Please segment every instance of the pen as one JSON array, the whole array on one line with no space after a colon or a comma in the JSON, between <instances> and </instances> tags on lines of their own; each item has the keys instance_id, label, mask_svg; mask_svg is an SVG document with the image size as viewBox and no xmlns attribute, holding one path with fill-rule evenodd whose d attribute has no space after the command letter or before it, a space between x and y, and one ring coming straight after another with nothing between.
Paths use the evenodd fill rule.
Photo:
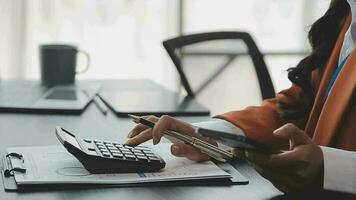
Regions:
<instances>
[{"instance_id":1,"label":"pen","mask_svg":"<svg viewBox=\"0 0 356 200\"><path fill-rule=\"evenodd\" d=\"M98 95L95 95L93 99L94 102L102 113L105 115L107 114L108 110L108 108Z\"/></svg>"},{"instance_id":2,"label":"pen","mask_svg":"<svg viewBox=\"0 0 356 200\"><path fill-rule=\"evenodd\" d=\"M219 148L211 144L197 138L182 134L175 131L167 130L162 133L165 135L171 136L195 147L202 151L204 153L217 160L224 162L233 158L233 154L232 153ZM154 127L155 123L138 116L133 115L129 115L130 119L131 117L135 123L140 123L150 127Z\"/></svg>"}]
</instances>

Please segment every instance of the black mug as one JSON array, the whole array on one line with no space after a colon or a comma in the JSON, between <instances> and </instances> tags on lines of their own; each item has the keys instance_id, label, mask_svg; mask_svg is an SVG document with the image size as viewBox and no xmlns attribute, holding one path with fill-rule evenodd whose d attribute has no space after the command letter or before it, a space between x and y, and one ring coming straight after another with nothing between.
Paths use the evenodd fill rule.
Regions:
<instances>
[{"instance_id":1,"label":"black mug","mask_svg":"<svg viewBox=\"0 0 356 200\"><path fill-rule=\"evenodd\" d=\"M40 45L41 76L42 82L45 85L61 85L74 84L75 80L75 75L77 74L86 72L88 70L90 62L90 58L88 53L82 50L78 50L76 46L71 45L55 44ZM87 65L83 70L79 71L76 70L76 60L78 52L85 55L87 59Z\"/></svg>"}]
</instances>

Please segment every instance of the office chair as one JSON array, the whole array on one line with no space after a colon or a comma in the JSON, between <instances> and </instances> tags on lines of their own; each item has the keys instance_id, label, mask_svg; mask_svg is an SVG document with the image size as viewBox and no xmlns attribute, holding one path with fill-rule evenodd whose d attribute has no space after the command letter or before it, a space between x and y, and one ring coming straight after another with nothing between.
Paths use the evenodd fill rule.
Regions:
<instances>
[{"instance_id":1,"label":"office chair","mask_svg":"<svg viewBox=\"0 0 356 200\"><path fill-rule=\"evenodd\" d=\"M275 92L274 87L265 62L262 54L259 50L256 44L252 38L249 33L243 32L209 32L207 33L203 33L180 36L175 38L169 39L163 42L163 45L173 62L180 76L181 82L187 93L191 97L195 97L220 74L233 62L237 56L241 55L248 55L251 57L258 81L262 98L263 99L271 98L275 96ZM182 64L182 60L184 56L189 54L182 49L182 48L186 46L208 41L225 40L240 40L246 45L247 49L247 53L242 52L240 53L215 53L215 55L223 55L228 57L227 62L223 65L211 76L195 91L193 91L191 85L188 80L183 68ZM203 55L213 55L210 53L200 53Z\"/></svg>"}]
</instances>

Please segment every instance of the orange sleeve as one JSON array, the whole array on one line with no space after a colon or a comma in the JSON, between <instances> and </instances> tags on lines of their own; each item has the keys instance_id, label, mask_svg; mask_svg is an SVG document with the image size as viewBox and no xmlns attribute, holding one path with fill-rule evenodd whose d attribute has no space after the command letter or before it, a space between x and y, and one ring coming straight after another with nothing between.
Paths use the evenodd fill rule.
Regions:
<instances>
[{"instance_id":1,"label":"orange sleeve","mask_svg":"<svg viewBox=\"0 0 356 200\"><path fill-rule=\"evenodd\" d=\"M275 98L269 99L263 101L261 106L250 106L242 110L238 111L233 111L229 112L216 116L216 118L224 119L232 123L243 130L247 137L258 142L271 145L285 146L285 142L283 142L279 139L273 136L273 131L281 126L287 122L280 117L281 110L278 105L278 102L282 102L291 105L298 105L301 99L301 89L297 86L293 85L290 89L284 90L277 94Z\"/></svg>"}]
</instances>

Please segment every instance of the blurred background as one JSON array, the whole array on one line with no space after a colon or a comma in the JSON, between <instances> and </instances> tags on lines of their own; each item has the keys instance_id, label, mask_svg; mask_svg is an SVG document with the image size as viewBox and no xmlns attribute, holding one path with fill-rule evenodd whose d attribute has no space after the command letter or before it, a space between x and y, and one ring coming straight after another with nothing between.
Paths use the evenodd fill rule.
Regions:
<instances>
[{"instance_id":1,"label":"blurred background","mask_svg":"<svg viewBox=\"0 0 356 200\"><path fill-rule=\"evenodd\" d=\"M330 1L326 0L220 0L168 0L30 0L0 0L0 76L1 80L18 79L40 79L39 45L47 43L62 43L75 44L90 54L91 64L89 71L83 75L79 75L76 79L133 79L142 78L151 79L172 90L180 91L181 87L177 72L171 60L162 46L162 41L170 38L188 34L215 31L246 31L252 35L263 54L276 91L289 87L290 83L287 78L287 69L296 65L299 60L309 52L309 48L306 35L311 24L325 12ZM213 115L225 111L243 108L247 105L257 105L262 101L251 62L249 56L238 56L224 72L197 97L200 102L211 108ZM188 55L184 61L185 68L193 85L202 80L222 62L226 59L222 56ZM244 51L245 45L231 41L206 43L205 46L194 45L189 49L194 52L206 52L219 49L226 51ZM78 63L79 67L85 62L84 58L79 58Z\"/></svg>"}]
</instances>

